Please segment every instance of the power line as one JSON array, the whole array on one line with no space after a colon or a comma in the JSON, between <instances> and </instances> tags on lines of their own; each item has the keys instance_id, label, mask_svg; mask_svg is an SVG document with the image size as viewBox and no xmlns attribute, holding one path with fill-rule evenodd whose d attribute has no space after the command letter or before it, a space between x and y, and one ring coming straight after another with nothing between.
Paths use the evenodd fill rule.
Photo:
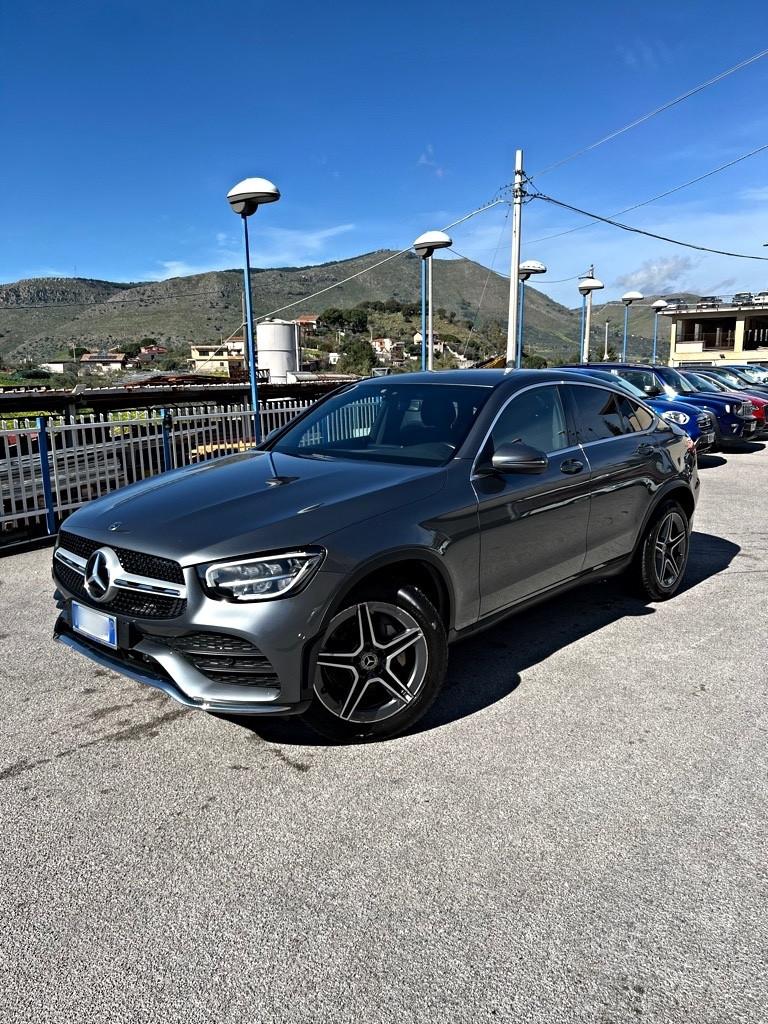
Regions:
<instances>
[{"instance_id":1,"label":"power line","mask_svg":"<svg viewBox=\"0 0 768 1024\"><path fill-rule=\"evenodd\" d=\"M684 247L706 252L738 258L750 259L768 262L768 256L754 255L721 250L668 237L643 229L625 224L616 220L587 211L553 198L542 193L533 193L532 198L540 199L571 211L629 232L642 235Z\"/></svg>"},{"instance_id":2,"label":"power line","mask_svg":"<svg viewBox=\"0 0 768 1024\"><path fill-rule=\"evenodd\" d=\"M765 57L768 53L768 48L751 56L660 106L644 114L609 134L536 172L532 177L539 177L597 148L602 145L702 91L749 65Z\"/></svg>"},{"instance_id":3,"label":"power line","mask_svg":"<svg viewBox=\"0 0 768 1024\"><path fill-rule=\"evenodd\" d=\"M681 184L667 190L662 193L616 212L610 216L616 217L656 202L716 174L768 149L768 143L757 148ZM560 237L590 227L590 224L582 224L553 234L530 240L527 244L533 244Z\"/></svg>"},{"instance_id":4,"label":"power line","mask_svg":"<svg viewBox=\"0 0 768 1024\"><path fill-rule=\"evenodd\" d=\"M259 321L271 318L277 314L300 305L347 283L411 251L412 247L410 246L392 254L373 265L315 292L305 296L300 299L256 317ZM503 198L494 198L494 199L445 226L442 230L446 231L459 225L477 215L505 202Z\"/></svg>"}]
</instances>

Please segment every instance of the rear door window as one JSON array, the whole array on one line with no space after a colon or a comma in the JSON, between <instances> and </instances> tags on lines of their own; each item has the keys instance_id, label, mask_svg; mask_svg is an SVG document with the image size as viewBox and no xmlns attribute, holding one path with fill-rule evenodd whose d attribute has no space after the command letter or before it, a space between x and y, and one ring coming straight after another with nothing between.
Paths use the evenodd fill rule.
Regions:
<instances>
[{"instance_id":1,"label":"rear door window","mask_svg":"<svg viewBox=\"0 0 768 1024\"><path fill-rule=\"evenodd\" d=\"M578 440L583 444L609 439L620 436L630 431L618 402L623 400L613 392L598 387L569 385L568 389L573 403Z\"/></svg>"}]
</instances>

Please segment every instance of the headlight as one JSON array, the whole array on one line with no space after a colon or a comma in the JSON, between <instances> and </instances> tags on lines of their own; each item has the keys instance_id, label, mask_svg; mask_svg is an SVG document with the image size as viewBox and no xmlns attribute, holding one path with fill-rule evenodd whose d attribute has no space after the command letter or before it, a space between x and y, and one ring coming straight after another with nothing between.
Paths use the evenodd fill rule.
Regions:
<instances>
[{"instance_id":1,"label":"headlight","mask_svg":"<svg viewBox=\"0 0 768 1024\"><path fill-rule=\"evenodd\" d=\"M224 600L243 602L266 600L284 596L301 588L306 584L322 562L325 551L319 547L300 551L233 560L200 566L198 570L206 590L213 597Z\"/></svg>"},{"instance_id":2,"label":"headlight","mask_svg":"<svg viewBox=\"0 0 768 1024\"><path fill-rule=\"evenodd\" d=\"M690 417L688 414L678 411L670 410L662 413L662 418L667 421L675 423L679 425L684 425L690 423Z\"/></svg>"}]
</instances>

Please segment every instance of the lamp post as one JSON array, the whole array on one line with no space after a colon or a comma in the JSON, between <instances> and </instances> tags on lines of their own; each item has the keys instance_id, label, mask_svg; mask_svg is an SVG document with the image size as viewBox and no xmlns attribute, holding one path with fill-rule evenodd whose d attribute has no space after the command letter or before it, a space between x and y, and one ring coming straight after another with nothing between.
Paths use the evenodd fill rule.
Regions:
<instances>
[{"instance_id":1,"label":"lamp post","mask_svg":"<svg viewBox=\"0 0 768 1024\"><path fill-rule=\"evenodd\" d=\"M659 315L662 309L666 308L668 304L664 299L658 299L653 302L651 307L654 311L654 330L653 337L652 362L655 364L657 356L658 329Z\"/></svg>"},{"instance_id":2,"label":"lamp post","mask_svg":"<svg viewBox=\"0 0 768 1024\"><path fill-rule=\"evenodd\" d=\"M610 321L606 320L604 324L604 358L603 356L604 361L608 361L609 357L609 327Z\"/></svg>"},{"instance_id":3,"label":"lamp post","mask_svg":"<svg viewBox=\"0 0 768 1024\"><path fill-rule=\"evenodd\" d=\"M227 199L232 210L241 217L243 226L245 263L244 264L244 292L246 312L245 322L248 354L251 398L254 428L254 440L258 444L261 438L257 383L258 370L256 358L250 273L250 257L247 219L262 205L280 200L280 192L276 185L264 178L253 177L242 180L227 193Z\"/></svg>"},{"instance_id":4,"label":"lamp post","mask_svg":"<svg viewBox=\"0 0 768 1024\"><path fill-rule=\"evenodd\" d=\"M622 361L625 362L627 358L628 335L629 313L629 308L632 302L641 300L644 298L643 294L637 291L630 291L621 296L621 300L625 307L624 314L624 324L622 354Z\"/></svg>"},{"instance_id":5,"label":"lamp post","mask_svg":"<svg viewBox=\"0 0 768 1024\"><path fill-rule=\"evenodd\" d=\"M526 260L519 264L518 276L519 280L519 315L515 362L515 367L520 368L522 363L523 349L524 315L525 293L525 286L528 279L533 275L546 273L547 267L538 260Z\"/></svg>"},{"instance_id":6,"label":"lamp post","mask_svg":"<svg viewBox=\"0 0 768 1024\"><path fill-rule=\"evenodd\" d=\"M604 283L592 275L593 268L590 268L590 274L579 281L578 289L582 297L581 330L581 363L589 363L589 343L591 330L592 296L593 292L604 288Z\"/></svg>"},{"instance_id":7,"label":"lamp post","mask_svg":"<svg viewBox=\"0 0 768 1024\"><path fill-rule=\"evenodd\" d=\"M421 369L433 370L434 356L433 323L432 296L432 274L433 254L436 249L449 248L452 244L452 239L446 233L439 231L428 231L419 236L413 243L413 248L422 261L421 266Z\"/></svg>"}]
</instances>

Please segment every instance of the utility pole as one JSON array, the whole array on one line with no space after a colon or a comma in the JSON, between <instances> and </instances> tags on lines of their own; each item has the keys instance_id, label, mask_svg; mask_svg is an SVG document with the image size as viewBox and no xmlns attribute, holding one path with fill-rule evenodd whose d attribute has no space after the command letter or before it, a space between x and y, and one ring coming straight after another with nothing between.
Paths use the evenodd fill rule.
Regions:
<instances>
[{"instance_id":1,"label":"utility pole","mask_svg":"<svg viewBox=\"0 0 768 1024\"><path fill-rule=\"evenodd\" d=\"M523 150L517 149L515 156L515 168L513 194L512 238L510 280L509 309L506 354L506 366L515 366L519 309L519 274L521 243L521 225L524 175L523 174Z\"/></svg>"}]
</instances>

